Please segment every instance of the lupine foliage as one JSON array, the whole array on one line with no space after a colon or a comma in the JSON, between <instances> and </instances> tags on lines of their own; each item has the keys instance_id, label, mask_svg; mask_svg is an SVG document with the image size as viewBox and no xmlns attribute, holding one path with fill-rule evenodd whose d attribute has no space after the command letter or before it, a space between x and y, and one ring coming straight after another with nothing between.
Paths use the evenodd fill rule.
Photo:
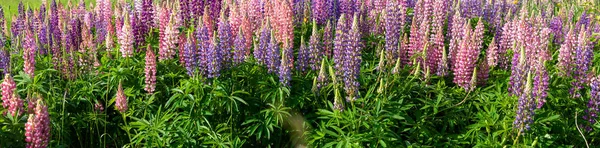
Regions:
<instances>
[{"instance_id":1,"label":"lupine foliage","mask_svg":"<svg viewBox=\"0 0 600 148\"><path fill-rule=\"evenodd\" d=\"M0 147L582 147L600 145L600 69L599 64L600 2L596 1L428 0L176 0L159 2L154 0L123 0L71 1L43 0L42 3L12 1L0 3L0 66L1 72Z\"/></svg>"}]
</instances>

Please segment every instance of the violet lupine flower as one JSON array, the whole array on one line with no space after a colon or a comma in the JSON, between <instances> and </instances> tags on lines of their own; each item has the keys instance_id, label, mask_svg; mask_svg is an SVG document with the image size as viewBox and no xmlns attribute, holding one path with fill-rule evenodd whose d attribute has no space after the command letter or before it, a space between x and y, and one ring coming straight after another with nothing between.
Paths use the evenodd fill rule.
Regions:
<instances>
[{"instance_id":1,"label":"violet lupine flower","mask_svg":"<svg viewBox=\"0 0 600 148\"><path fill-rule=\"evenodd\" d=\"M51 126L50 125L50 120L47 106L43 103L42 99L37 99L38 101L35 107L35 112L29 116L27 123L25 125L25 141L27 142L26 147L29 148L44 148L48 146L50 135Z\"/></svg>"},{"instance_id":2,"label":"violet lupine flower","mask_svg":"<svg viewBox=\"0 0 600 148\"><path fill-rule=\"evenodd\" d=\"M124 92L122 87L122 83L120 81L118 87L118 88L115 100L115 106L118 111L123 114L124 113L127 111L128 107L127 98Z\"/></svg>"},{"instance_id":3,"label":"violet lupine flower","mask_svg":"<svg viewBox=\"0 0 600 148\"><path fill-rule=\"evenodd\" d=\"M154 92L156 84L156 71L157 73L156 64L156 58L155 54L150 45L147 46L145 61L145 83L146 85L144 89L146 92L150 93L150 94Z\"/></svg>"},{"instance_id":4,"label":"violet lupine flower","mask_svg":"<svg viewBox=\"0 0 600 148\"><path fill-rule=\"evenodd\" d=\"M16 84L10 74L6 74L1 84L0 85L2 92L1 91L2 97L2 105L4 108L8 108L10 104L12 97L15 92L16 88Z\"/></svg>"},{"instance_id":5,"label":"violet lupine flower","mask_svg":"<svg viewBox=\"0 0 600 148\"><path fill-rule=\"evenodd\" d=\"M574 50L576 42L573 29L571 29L566 36L564 41L559 50L558 61L558 66L557 64L558 69L562 71L561 75L566 76L571 76L572 71L574 63L573 62L573 58Z\"/></svg>"},{"instance_id":6,"label":"violet lupine flower","mask_svg":"<svg viewBox=\"0 0 600 148\"><path fill-rule=\"evenodd\" d=\"M313 20L314 20L319 24L324 24L327 20L329 17L329 8L326 7L328 6L326 2L328 0L312 0L311 5L312 3L312 14Z\"/></svg>"},{"instance_id":7,"label":"violet lupine flower","mask_svg":"<svg viewBox=\"0 0 600 148\"><path fill-rule=\"evenodd\" d=\"M336 75L341 77L343 73L342 69L344 66L344 53L347 49L346 48L348 39L348 35L349 27L346 20L346 15L342 14L339 19L336 28L336 32L334 42L333 57L334 67L336 70Z\"/></svg>"},{"instance_id":8,"label":"violet lupine flower","mask_svg":"<svg viewBox=\"0 0 600 148\"><path fill-rule=\"evenodd\" d=\"M220 20L217 26L218 26L219 44L218 48L218 52L222 55L223 59L223 64L227 64L232 58L231 50L234 43L234 39L232 33L232 31L230 27L229 22L226 17L224 12L222 12L221 15ZM244 60L244 55L241 55L241 57L237 57L238 59L233 61L236 61L240 63ZM244 50L245 52L245 48L241 48L239 48ZM244 39L245 42L245 38L241 38Z\"/></svg>"},{"instance_id":9,"label":"violet lupine flower","mask_svg":"<svg viewBox=\"0 0 600 148\"><path fill-rule=\"evenodd\" d=\"M192 17L191 18L192 13L190 0L179 0L179 14L180 20L184 21L183 22L183 26L187 26L191 24L190 21ZM159 17L160 19L160 15L165 15L162 13L163 12L159 13ZM164 6L162 9L166 9ZM166 1L165 4L166 6ZM161 23L160 21L159 23Z\"/></svg>"},{"instance_id":10,"label":"violet lupine flower","mask_svg":"<svg viewBox=\"0 0 600 148\"><path fill-rule=\"evenodd\" d=\"M262 27L261 31L262 30L259 36L257 48L254 49L254 57L257 61L260 64L264 64L268 65L267 55L266 55L268 52L268 48L270 41L271 37L270 39L271 32L269 28L270 28L268 24L266 24ZM238 35L242 35L241 29ZM240 41L238 42L243 42L239 39ZM237 45L238 43L234 43ZM241 45L238 46L243 46L239 43ZM236 41L237 42L237 38Z\"/></svg>"},{"instance_id":11,"label":"violet lupine flower","mask_svg":"<svg viewBox=\"0 0 600 148\"><path fill-rule=\"evenodd\" d=\"M362 48L361 41L361 37L358 24L358 16L359 15L355 14L351 29L347 35L346 46L346 50L342 53L344 54L343 61L343 71L345 76L343 79L345 84L344 88L347 94L346 99L349 102L354 101L358 98L360 98L358 91L360 84L357 80L360 74L360 63L362 62L361 55Z\"/></svg>"},{"instance_id":12,"label":"violet lupine flower","mask_svg":"<svg viewBox=\"0 0 600 148\"><path fill-rule=\"evenodd\" d=\"M245 53L246 49L245 42L246 40L242 30L240 28L237 35L235 39L234 44L234 48L233 61L235 65L237 65L243 62L245 58ZM269 38L267 36L268 32L266 32L266 29L263 29L263 35L261 35L260 44L258 48L255 48L254 53L255 57L259 63L262 63L264 59L264 53L267 47L267 42Z\"/></svg>"},{"instance_id":13,"label":"violet lupine flower","mask_svg":"<svg viewBox=\"0 0 600 148\"><path fill-rule=\"evenodd\" d=\"M557 16L551 20L549 27L552 31L552 33L554 36L553 42L556 43L560 44L564 40L563 23L561 18Z\"/></svg>"},{"instance_id":14,"label":"violet lupine flower","mask_svg":"<svg viewBox=\"0 0 600 148\"><path fill-rule=\"evenodd\" d=\"M536 105L535 102L534 98L532 98L532 79L531 72L526 73L528 74L523 74L525 79L527 80L522 80L520 81L525 81L520 85L523 85L524 89L517 91L522 91L519 96L518 107L516 114L517 114L514 122L513 123L514 128L519 130L519 132L523 132L530 129L530 124L534 123L533 122L533 117L535 113L534 110ZM526 54L522 54L523 57Z\"/></svg>"},{"instance_id":15,"label":"violet lupine flower","mask_svg":"<svg viewBox=\"0 0 600 148\"><path fill-rule=\"evenodd\" d=\"M0 47L0 67L3 70L1 74L6 74L10 73L10 53L6 50L4 48Z\"/></svg>"},{"instance_id":16,"label":"violet lupine flower","mask_svg":"<svg viewBox=\"0 0 600 148\"><path fill-rule=\"evenodd\" d=\"M311 68L311 69L316 71L319 70L319 66L318 63L322 61L323 57L323 47L321 44L320 34L318 32L317 28L317 24L315 20L313 20L313 28L311 36L309 42L309 47L308 45L309 51L309 64Z\"/></svg>"},{"instance_id":17,"label":"violet lupine flower","mask_svg":"<svg viewBox=\"0 0 600 148\"><path fill-rule=\"evenodd\" d=\"M523 88L525 84L526 77L526 73L529 71L529 67L527 64L525 55L526 56L524 47L521 46L519 52L515 52L513 55L511 71L511 74L508 89L509 95L516 96L522 96L523 92Z\"/></svg>"},{"instance_id":18,"label":"violet lupine flower","mask_svg":"<svg viewBox=\"0 0 600 148\"><path fill-rule=\"evenodd\" d=\"M401 26L400 25L400 21L398 18L400 14L399 10L398 9L399 7L397 3L392 0L391 0L387 2L386 7L384 14L385 18L385 24L384 22L385 28L385 39L386 59L391 62L387 62L393 66L394 62L397 57L398 53L398 48L400 37L400 30Z\"/></svg>"},{"instance_id":19,"label":"violet lupine flower","mask_svg":"<svg viewBox=\"0 0 600 148\"><path fill-rule=\"evenodd\" d=\"M589 36L588 36L586 31L582 28L579 34L578 41L578 45L575 50L574 60L574 64L573 77L576 80L572 82L572 87L570 91L572 95L576 98L581 97L580 90L582 89L590 67L591 65L591 60L593 59L594 55L591 43L588 40Z\"/></svg>"},{"instance_id":20,"label":"violet lupine flower","mask_svg":"<svg viewBox=\"0 0 600 148\"><path fill-rule=\"evenodd\" d=\"M497 66L499 58L498 51L498 47L496 43L495 38L493 38L487 49L486 54L487 63L489 67L493 67Z\"/></svg>"},{"instance_id":21,"label":"violet lupine flower","mask_svg":"<svg viewBox=\"0 0 600 148\"><path fill-rule=\"evenodd\" d=\"M198 68L201 75L207 75L208 73L208 65L211 59L206 58L208 57L209 47L211 43L209 32L206 26L202 26L201 28L196 31L197 45L196 55L197 59L196 66ZM198 23L201 24L201 22Z\"/></svg>"},{"instance_id":22,"label":"violet lupine flower","mask_svg":"<svg viewBox=\"0 0 600 148\"><path fill-rule=\"evenodd\" d=\"M540 60L534 67L535 73L533 85L533 97L536 99L537 103L537 107L538 109L542 107L545 104L547 96L547 92L549 88L549 76L546 68L543 61L544 61L540 56L539 60Z\"/></svg>"},{"instance_id":23,"label":"violet lupine flower","mask_svg":"<svg viewBox=\"0 0 600 148\"><path fill-rule=\"evenodd\" d=\"M58 44L60 47L61 43L57 41L59 41L61 37L61 33L59 27L59 17L58 10L59 12L57 5L56 0L52 0L50 7L50 12L49 25L49 30L53 31L52 34L52 39L49 40L50 44ZM77 43L79 43L78 41ZM54 42L55 41L57 42Z\"/></svg>"},{"instance_id":24,"label":"violet lupine flower","mask_svg":"<svg viewBox=\"0 0 600 148\"><path fill-rule=\"evenodd\" d=\"M163 48L159 48L159 61L167 60L173 58L176 52L175 51L176 46L175 45L177 41L177 36L179 32L175 26L174 22L175 20L175 13L173 13L170 18L169 23L165 28L165 33L163 41Z\"/></svg>"},{"instance_id":25,"label":"violet lupine flower","mask_svg":"<svg viewBox=\"0 0 600 148\"><path fill-rule=\"evenodd\" d=\"M324 29L323 27L323 55L330 58L332 57L332 51L334 50L333 43L334 34L333 36L334 31L331 29L333 29L331 25L332 25L330 20L328 20L326 25Z\"/></svg>"},{"instance_id":26,"label":"violet lupine flower","mask_svg":"<svg viewBox=\"0 0 600 148\"><path fill-rule=\"evenodd\" d=\"M119 36L120 51L122 55L122 57L126 58L134 56L133 55L133 46L134 40L133 31L130 24L129 18L130 17L126 15L125 18L122 30L121 29L121 33Z\"/></svg>"},{"instance_id":27,"label":"violet lupine flower","mask_svg":"<svg viewBox=\"0 0 600 148\"><path fill-rule=\"evenodd\" d=\"M250 3L248 7L249 7L248 14L250 20L252 24L252 29L253 31L257 31L259 29L261 21L263 20L263 15L265 12L264 13L263 2L264 4L263 0L252 0L248 3Z\"/></svg>"},{"instance_id":28,"label":"violet lupine flower","mask_svg":"<svg viewBox=\"0 0 600 148\"><path fill-rule=\"evenodd\" d=\"M205 50L207 51L206 56L207 61L208 59L207 71L208 69L207 77L210 78L215 78L219 76L220 76L220 72L222 63L222 56L219 51L218 48L217 38L216 35L209 41L212 43L209 43Z\"/></svg>"},{"instance_id":29,"label":"violet lupine flower","mask_svg":"<svg viewBox=\"0 0 600 148\"><path fill-rule=\"evenodd\" d=\"M279 66L279 70L277 71L279 76L279 80L285 88L290 86L291 76L291 67L293 67L293 51L292 47L286 47L284 46L281 57L281 63Z\"/></svg>"},{"instance_id":30,"label":"violet lupine flower","mask_svg":"<svg viewBox=\"0 0 600 148\"><path fill-rule=\"evenodd\" d=\"M153 21L153 13L154 9L153 2L152 0L143 0L142 3L141 20L141 21L143 24L142 32L144 36L145 37L149 30L152 25L153 27L154 22Z\"/></svg>"},{"instance_id":31,"label":"violet lupine flower","mask_svg":"<svg viewBox=\"0 0 600 148\"><path fill-rule=\"evenodd\" d=\"M273 32L271 32L271 37L266 51L267 51L265 63L267 64L267 68L269 73L278 73L280 65L281 65L280 61L281 57L280 52L280 47L277 41Z\"/></svg>"},{"instance_id":32,"label":"violet lupine flower","mask_svg":"<svg viewBox=\"0 0 600 148\"><path fill-rule=\"evenodd\" d=\"M594 76L590 81L590 85L589 83L590 89L590 99L588 102L587 107L589 107L585 110L586 114L586 115L583 116L583 119L588 121L589 123L590 124L585 126L586 130L591 131L592 128L588 125L594 125L596 122L597 117L598 119L598 114L600 114L600 76Z\"/></svg>"},{"instance_id":33,"label":"violet lupine flower","mask_svg":"<svg viewBox=\"0 0 600 148\"><path fill-rule=\"evenodd\" d=\"M348 16L352 16L357 10L357 8L355 6L355 0L339 0L338 2L339 10L340 14L346 14Z\"/></svg>"},{"instance_id":34,"label":"violet lupine flower","mask_svg":"<svg viewBox=\"0 0 600 148\"><path fill-rule=\"evenodd\" d=\"M297 65L296 65L298 70L301 72L305 72L309 67L309 58L310 52L304 40L304 37L301 37L300 47L298 50L297 60L296 60Z\"/></svg>"},{"instance_id":35,"label":"violet lupine flower","mask_svg":"<svg viewBox=\"0 0 600 148\"><path fill-rule=\"evenodd\" d=\"M195 73L196 67L197 58L196 53L196 44L192 42L191 36L190 38L188 34L187 40L183 46L184 46L184 52L182 52L182 56L184 57L185 62L184 64L188 75L191 76Z\"/></svg>"},{"instance_id":36,"label":"violet lupine flower","mask_svg":"<svg viewBox=\"0 0 600 148\"><path fill-rule=\"evenodd\" d=\"M32 78L34 77L35 65L35 58L36 44L35 39L33 35L34 34L29 31L25 32L25 37L23 43L23 48L24 68L24 72L30 76Z\"/></svg>"}]
</instances>

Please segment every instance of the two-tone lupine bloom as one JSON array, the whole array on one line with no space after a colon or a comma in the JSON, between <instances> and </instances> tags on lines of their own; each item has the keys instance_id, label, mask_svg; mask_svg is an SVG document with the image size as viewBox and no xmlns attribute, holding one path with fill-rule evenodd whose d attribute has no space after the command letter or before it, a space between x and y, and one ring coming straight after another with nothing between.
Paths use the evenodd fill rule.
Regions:
<instances>
[{"instance_id":1,"label":"two-tone lupine bloom","mask_svg":"<svg viewBox=\"0 0 600 148\"><path fill-rule=\"evenodd\" d=\"M7 109L10 104L10 101L16 88L16 84L10 74L6 74L3 81L0 85L2 92L1 91L2 97L2 106Z\"/></svg>"},{"instance_id":2,"label":"two-tone lupine bloom","mask_svg":"<svg viewBox=\"0 0 600 148\"><path fill-rule=\"evenodd\" d=\"M304 40L304 37L301 37L300 48L298 49L298 53L296 61L297 67L296 67L299 71L304 72L308 70L309 66L309 60L310 52Z\"/></svg>"},{"instance_id":3,"label":"two-tone lupine bloom","mask_svg":"<svg viewBox=\"0 0 600 148\"><path fill-rule=\"evenodd\" d=\"M280 47L277 40L276 39L274 34L272 31L270 41L267 48L266 52L266 57L265 64L267 64L267 68L269 73L278 73L281 63Z\"/></svg>"},{"instance_id":4,"label":"two-tone lupine bloom","mask_svg":"<svg viewBox=\"0 0 600 148\"><path fill-rule=\"evenodd\" d=\"M498 44L497 46L496 42L494 37L491 42L488 46L488 48L486 52L486 57L488 66L491 67L496 67L498 63L499 58L498 51Z\"/></svg>"},{"instance_id":5,"label":"two-tone lupine bloom","mask_svg":"<svg viewBox=\"0 0 600 148\"><path fill-rule=\"evenodd\" d=\"M27 142L26 147L29 148L44 148L48 146L50 135L51 128L49 115L47 106L43 103L42 99L37 99L38 101L35 107L35 112L29 116L27 123L25 125L25 141Z\"/></svg>"},{"instance_id":6,"label":"two-tone lupine bloom","mask_svg":"<svg viewBox=\"0 0 600 148\"><path fill-rule=\"evenodd\" d=\"M280 82L283 86L288 87L290 86L291 76L291 70L293 66L293 51L292 47L285 47L284 45L281 57L281 63L279 67L278 73Z\"/></svg>"},{"instance_id":7,"label":"two-tone lupine bloom","mask_svg":"<svg viewBox=\"0 0 600 148\"><path fill-rule=\"evenodd\" d=\"M36 43L35 39L33 35L34 34L29 31L28 30L25 34L25 37L23 43L23 48L24 68L24 72L30 76L32 78L34 77L35 65L36 62L35 61Z\"/></svg>"},{"instance_id":8,"label":"two-tone lupine bloom","mask_svg":"<svg viewBox=\"0 0 600 148\"><path fill-rule=\"evenodd\" d=\"M121 30L121 34L117 37L119 38L120 50L121 53L123 58L132 57L133 55L133 46L134 40L133 31L130 24L129 18L130 17L126 15L124 21L124 23Z\"/></svg>"},{"instance_id":9,"label":"two-tone lupine bloom","mask_svg":"<svg viewBox=\"0 0 600 148\"><path fill-rule=\"evenodd\" d=\"M175 19L174 13L172 13L170 18L169 23L165 28L165 33L163 42L163 48L159 48L159 60L161 61L165 60L172 59L176 53L175 50L176 46L175 45L177 41L178 35L179 32L174 23Z\"/></svg>"},{"instance_id":10,"label":"two-tone lupine bloom","mask_svg":"<svg viewBox=\"0 0 600 148\"><path fill-rule=\"evenodd\" d=\"M398 19L399 16L401 12L400 13L398 9L399 7L398 5L395 1L391 0L387 2L386 7L384 14L385 20L384 18L385 24L384 22L385 30L385 39L386 59L391 62L387 62L391 65L393 65L395 60L397 57L398 53L399 41L401 36L400 31L401 33L400 19Z\"/></svg>"},{"instance_id":11,"label":"two-tone lupine bloom","mask_svg":"<svg viewBox=\"0 0 600 148\"><path fill-rule=\"evenodd\" d=\"M587 107L589 107L585 110L586 114L586 115L583 116L583 119L588 121L589 123L590 124L585 126L586 130L590 131L592 128L589 125L594 125L595 124L598 117L598 114L600 114L600 76L596 76L592 78L591 78L589 86L590 86L590 99L588 102Z\"/></svg>"},{"instance_id":12,"label":"two-tone lupine bloom","mask_svg":"<svg viewBox=\"0 0 600 148\"><path fill-rule=\"evenodd\" d=\"M589 37L586 30L582 28L579 34L578 40L578 44L575 50L575 54L573 58L574 62L573 78L576 80L572 82L572 87L570 91L572 95L576 98L581 97L580 90L582 89L587 77L589 69L591 65L591 61L594 56L592 43L588 41Z\"/></svg>"},{"instance_id":13,"label":"two-tone lupine bloom","mask_svg":"<svg viewBox=\"0 0 600 148\"><path fill-rule=\"evenodd\" d=\"M223 64L227 64L232 58L232 51L231 51L233 44L234 46L234 41L232 29L230 27L229 22L225 15L224 11L223 11L219 19L220 20L217 26L219 39L218 52L222 55L223 59L223 61L222 59ZM243 56L242 54L241 61L243 61ZM241 60L239 56L237 60ZM246 49L242 48L240 48L244 50ZM241 63L240 61L237 62ZM244 39L246 38L241 38Z\"/></svg>"},{"instance_id":14,"label":"two-tone lupine bloom","mask_svg":"<svg viewBox=\"0 0 600 148\"><path fill-rule=\"evenodd\" d=\"M566 76L570 76L572 72L573 66L573 58L572 58L575 48L576 41L573 29L571 29L567 34L564 41L559 50L558 61L558 66L557 64L558 69L562 71L561 75Z\"/></svg>"},{"instance_id":15,"label":"two-tone lupine bloom","mask_svg":"<svg viewBox=\"0 0 600 148\"><path fill-rule=\"evenodd\" d=\"M512 61L511 74L508 89L509 95L517 96L521 96L523 88L525 84L526 77L526 73L529 71L529 67L527 64L525 51L524 47L521 46L519 52L515 52L513 55Z\"/></svg>"},{"instance_id":16,"label":"two-tone lupine bloom","mask_svg":"<svg viewBox=\"0 0 600 148\"><path fill-rule=\"evenodd\" d=\"M317 29L317 25L316 21L313 20L313 28L312 33L310 37L308 48L309 48L309 64L312 70L319 70L319 65L318 63L322 61L323 57L323 47L321 44L320 34L319 34Z\"/></svg>"},{"instance_id":17,"label":"two-tone lupine bloom","mask_svg":"<svg viewBox=\"0 0 600 148\"><path fill-rule=\"evenodd\" d=\"M122 87L122 82L119 82L118 88L115 100L115 104L116 110L117 110L121 113L125 113L127 111L128 107L127 97L126 96Z\"/></svg>"},{"instance_id":18,"label":"two-tone lupine bloom","mask_svg":"<svg viewBox=\"0 0 600 148\"><path fill-rule=\"evenodd\" d=\"M233 61L236 65L241 63L244 61L246 48L245 43L246 40L242 30L240 28L234 42L234 48ZM266 41L268 41L268 37L265 35L270 33L266 32L266 34L261 35L260 45L258 45L259 47L255 49L254 54L256 59L262 63L264 59L264 51L266 50L267 44L264 39L266 39ZM265 33L265 31L262 32Z\"/></svg>"},{"instance_id":19,"label":"two-tone lupine bloom","mask_svg":"<svg viewBox=\"0 0 600 148\"><path fill-rule=\"evenodd\" d=\"M215 26L214 18L211 17L210 13L204 13L202 17L201 21L204 27L206 27L209 31L208 30L208 35L212 37L213 35L213 30ZM206 12L210 12L209 6L206 6L204 11Z\"/></svg>"},{"instance_id":20,"label":"two-tone lupine bloom","mask_svg":"<svg viewBox=\"0 0 600 148\"><path fill-rule=\"evenodd\" d=\"M153 93L155 89L156 83L156 71L157 73L156 64L156 58L155 54L150 45L147 46L145 61L145 71L144 69L145 75L145 82L146 86L145 86L144 90L149 93Z\"/></svg>"},{"instance_id":21,"label":"two-tone lupine bloom","mask_svg":"<svg viewBox=\"0 0 600 148\"><path fill-rule=\"evenodd\" d=\"M333 45L334 41L333 43L334 34L333 36L334 31L331 29L333 29L331 25L332 25L330 20L328 20L326 25L324 29L323 27L323 55L330 58L332 55L332 51L334 50Z\"/></svg>"},{"instance_id":22,"label":"two-tone lupine bloom","mask_svg":"<svg viewBox=\"0 0 600 148\"><path fill-rule=\"evenodd\" d=\"M355 14L351 29L347 35L346 46L346 50L342 52L344 53L343 62L343 66L342 70L345 77L343 78L345 86L344 88L347 94L346 101L354 101L361 96L359 96L358 91L360 84L357 80L359 76L360 72L360 65L362 61L361 57L361 53L363 46L361 41L361 37L359 28L358 23L358 16L359 15Z\"/></svg>"}]
</instances>

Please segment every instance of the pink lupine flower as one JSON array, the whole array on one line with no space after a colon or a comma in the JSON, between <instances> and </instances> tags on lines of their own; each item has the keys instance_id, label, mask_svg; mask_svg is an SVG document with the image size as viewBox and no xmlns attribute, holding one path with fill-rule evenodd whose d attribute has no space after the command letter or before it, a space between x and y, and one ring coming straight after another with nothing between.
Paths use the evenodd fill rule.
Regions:
<instances>
[{"instance_id":1,"label":"pink lupine flower","mask_svg":"<svg viewBox=\"0 0 600 148\"><path fill-rule=\"evenodd\" d=\"M566 36L564 41L559 50L558 61L558 66L557 64L558 69L562 71L561 74L564 76L570 76L572 71L573 65L573 57L572 57L574 50L576 42L573 29L571 29Z\"/></svg>"},{"instance_id":2,"label":"pink lupine flower","mask_svg":"<svg viewBox=\"0 0 600 148\"><path fill-rule=\"evenodd\" d=\"M175 13L172 13L169 22L165 29L165 33L163 43L164 47L159 49L159 59L160 61L165 60L172 59L175 54L175 43L177 42L177 38L179 33L174 23L175 17Z\"/></svg>"},{"instance_id":3,"label":"pink lupine flower","mask_svg":"<svg viewBox=\"0 0 600 148\"><path fill-rule=\"evenodd\" d=\"M118 88L115 100L115 106L118 111L122 113L126 112L128 108L127 103L127 99L122 87L122 83L120 81Z\"/></svg>"},{"instance_id":4,"label":"pink lupine flower","mask_svg":"<svg viewBox=\"0 0 600 148\"><path fill-rule=\"evenodd\" d=\"M121 53L123 58L132 57L133 55L133 44L134 42L133 31L131 27L129 19L129 15L125 14L125 19L124 19L122 28L121 33L119 36L120 50Z\"/></svg>"},{"instance_id":5,"label":"pink lupine flower","mask_svg":"<svg viewBox=\"0 0 600 148\"><path fill-rule=\"evenodd\" d=\"M146 51L146 55L145 60L146 61L145 66L145 84L146 82L145 90L149 93L153 93L155 89L156 83L156 57L150 45L149 44Z\"/></svg>"},{"instance_id":6,"label":"pink lupine flower","mask_svg":"<svg viewBox=\"0 0 600 148\"><path fill-rule=\"evenodd\" d=\"M487 51L486 50L486 55L487 63L489 67L493 67L497 66L499 58L498 51L498 44L497 46L496 41L494 37L489 45Z\"/></svg>"},{"instance_id":7,"label":"pink lupine flower","mask_svg":"<svg viewBox=\"0 0 600 148\"><path fill-rule=\"evenodd\" d=\"M35 39L33 35L34 34L29 31L28 31L24 34L26 35L23 42L23 51L24 65L24 69L25 73L29 75L32 79L34 77L35 65L35 60L36 44Z\"/></svg>"},{"instance_id":8,"label":"pink lupine flower","mask_svg":"<svg viewBox=\"0 0 600 148\"><path fill-rule=\"evenodd\" d=\"M2 104L4 108L8 108L10 104L10 101L16 88L16 84L10 74L6 74L2 83L0 84L2 97Z\"/></svg>"},{"instance_id":9,"label":"pink lupine flower","mask_svg":"<svg viewBox=\"0 0 600 148\"><path fill-rule=\"evenodd\" d=\"M42 99L37 99L38 101L33 114L29 116L27 123L25 125L25 137L26 137L25 141L27 142L26 147L29 148L44 148L48 146L50 135L51 126L50 125L50 120L47 106L43 103Z\"/></svg>"}]
</instances>

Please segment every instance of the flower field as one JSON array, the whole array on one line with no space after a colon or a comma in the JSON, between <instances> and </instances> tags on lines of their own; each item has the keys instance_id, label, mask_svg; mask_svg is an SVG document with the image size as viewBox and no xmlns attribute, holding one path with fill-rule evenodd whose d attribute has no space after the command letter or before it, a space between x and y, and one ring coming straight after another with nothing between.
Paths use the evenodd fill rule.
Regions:
<instances>
[{"instance_id":1,"label":"flower field","mask_svg":"<svg viewBox=\"0 0 600 148\"><path fill-rule=\"evenodd\" d=\"M287 0L82 0L78 2L69 0L11 1L0 3L0 74L1 78L0 147L339 147L600 147L600 56L600 1L587 0Z\"/></svg>"}]
</instances>

